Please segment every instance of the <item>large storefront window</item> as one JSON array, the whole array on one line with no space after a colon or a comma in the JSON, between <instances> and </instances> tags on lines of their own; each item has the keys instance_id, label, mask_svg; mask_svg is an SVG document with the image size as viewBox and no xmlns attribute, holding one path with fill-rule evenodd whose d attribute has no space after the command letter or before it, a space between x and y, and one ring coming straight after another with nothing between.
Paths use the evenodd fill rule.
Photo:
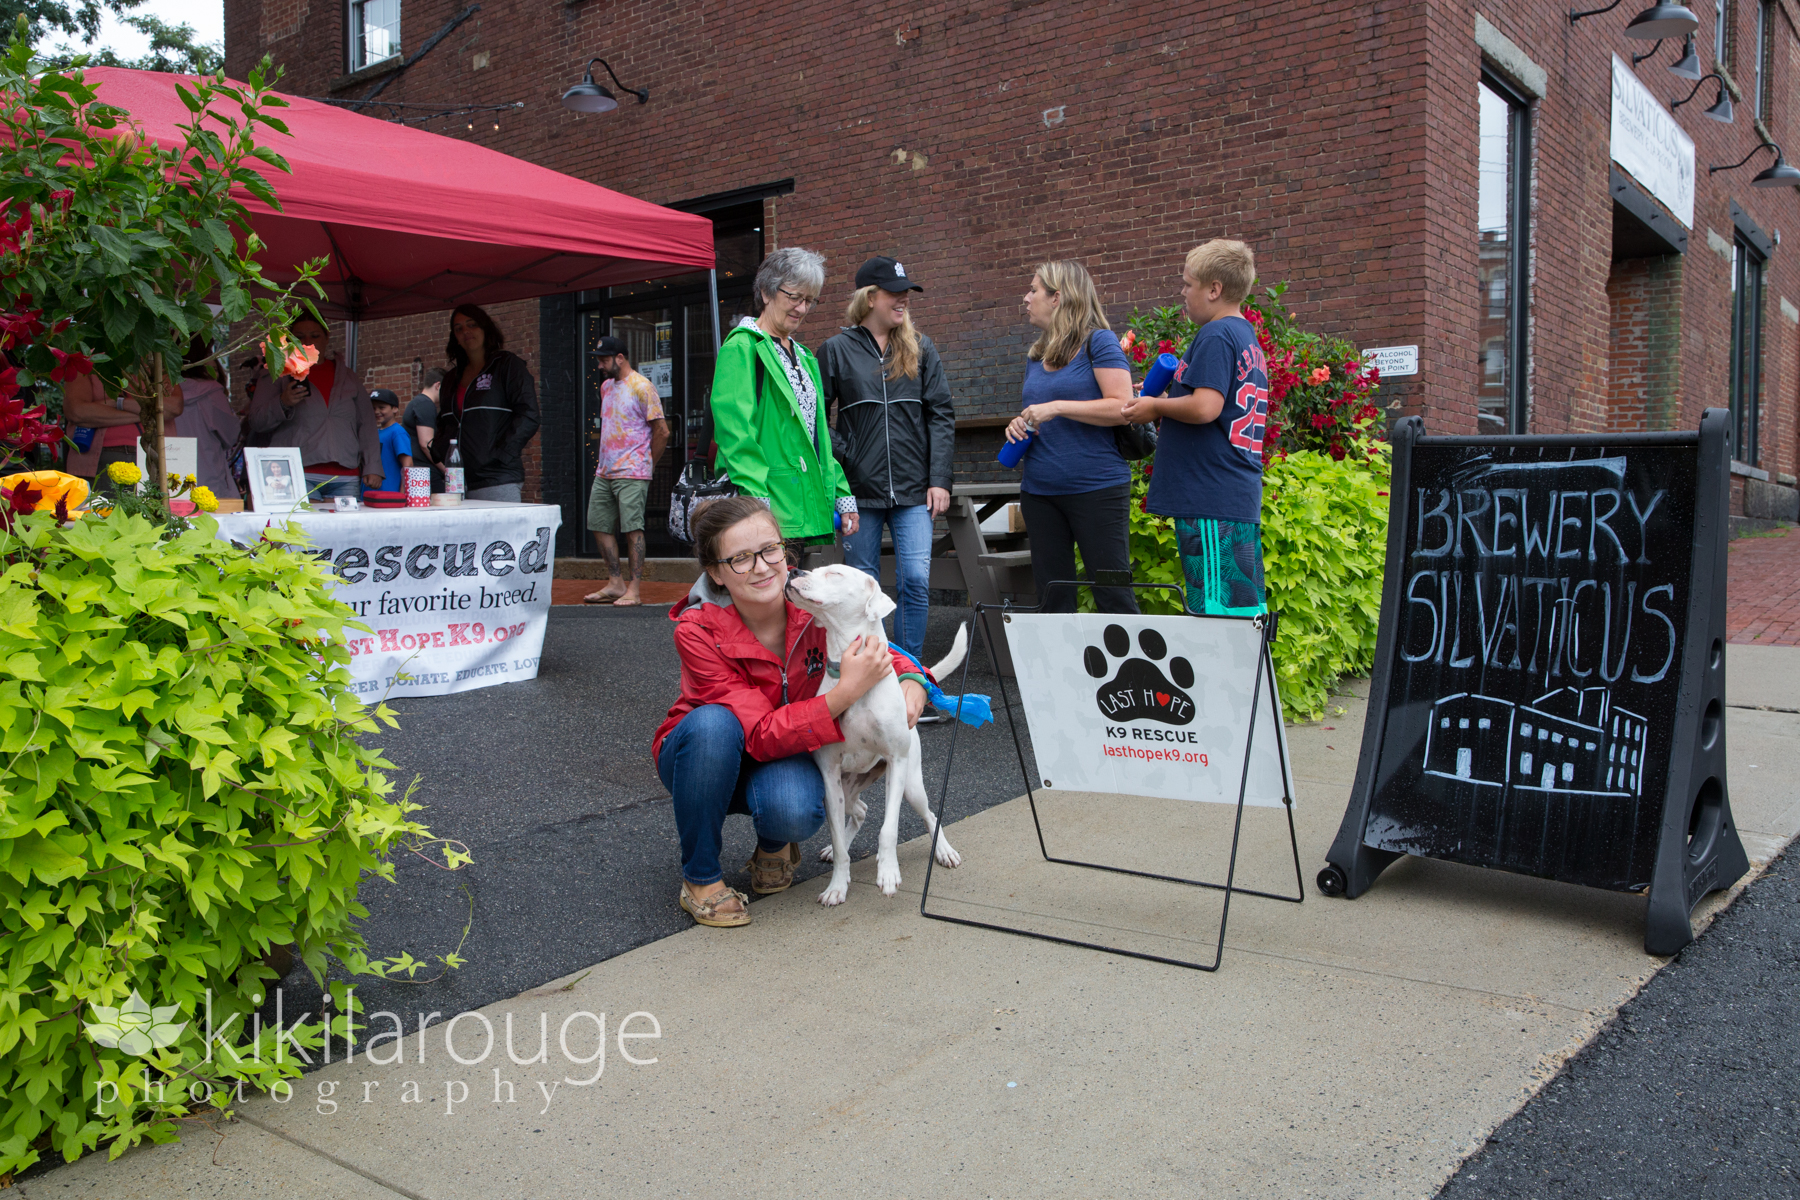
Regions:
<instances>
[{"instance_id":1,"label":"large storefront window","mask_svg":"<svg viewBox=\"0 0 1800 1200\"><path fill-rule=\"evenodd\" d=\"M1527 109L1522 98L1503 83L1484 74L1479 87L1478 287L1480 310L1475 350L1478 357L1478 431L1486 435L1525 432L1527 359L1526 282L1528 170L1526 160Z\"/></svg>"},{"instance_id":2,"label":"large storefront window","mask_svg":"<svg viewBox=\"0 0 1800 1200\"><path fill-rule=\"evenodd\" d=\"M1732 327L1729 402L1732 424L1732 454L1738 460L1753 466L1759 461L1758 433L1761 372L1763 291L1765 258L1757 248L1741 234L1734 240L1732 274Z\"/></svg>"},{"instance_id":3,"label":"large storefront window","mask_svg":"<svg viewBox=\"0 0 1800 1200\"><path fill-rule=\"evenodd\" d=\"M603 383L591 352L603 335L624 340L631 364L657 387L671 431L669 446L653 473L646 514L646 550L651 556L684 555L691 551L668 538L666 516L672 487L684 463L702 454L714 367L713 326L705 271L584 293L580 316L583 372L579 401L584 445L580 468L583 498L598 461ZM714 222L720 333L725 334L752 309L749 291L764 248L761 200L706 213ZM583 505L578 508L582 525L576 538L577 554L594 554Z\"/></svg>"}]
</instances>

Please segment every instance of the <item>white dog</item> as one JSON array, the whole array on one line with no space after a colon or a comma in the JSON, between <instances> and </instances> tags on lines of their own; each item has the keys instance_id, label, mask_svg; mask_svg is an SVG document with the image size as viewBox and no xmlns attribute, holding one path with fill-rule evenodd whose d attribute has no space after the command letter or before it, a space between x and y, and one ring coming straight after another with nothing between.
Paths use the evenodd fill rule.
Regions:
<instances>
[{"instance_id":1,"label":"white dog","mask_svg":"<svg viewBox=\"0 0 1800 1200\"><path fill-rule=\"evenodd\" d=\"M922 755L917 731L908 727L905 699L898 679L891 675L881 680L837 719L845 739L812 752L824 778L830 845L819 856L834 865L829 885L819 896L821 904L836 905L846 901L850 880L849 846L868 811L859 793L886 773L887 798L877 857L877 882L886 896L895 896L901 877L897 859L897 837L902 796L919 813L929 833L936 829L922 778ZM791 599L826 627L828 664L835 667L855 638L872 639L886 650L882 619L896 608L871 576L846 565L828 565L815 570L791 572L786 590ZM967 633L960 627L951 651L930 670L939 679L959 667L966 652ZM944 867L957 867L962 859L941 834L936 840L936 859ZM839 682L830 666L818 694L825 695Z\"/></svg>"}]
</instances>

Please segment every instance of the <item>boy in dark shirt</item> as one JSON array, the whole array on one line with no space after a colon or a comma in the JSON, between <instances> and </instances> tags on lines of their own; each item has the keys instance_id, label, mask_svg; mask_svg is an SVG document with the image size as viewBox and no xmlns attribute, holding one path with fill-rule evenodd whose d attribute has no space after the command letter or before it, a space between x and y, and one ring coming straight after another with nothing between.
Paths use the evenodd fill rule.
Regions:
<instances>
[{"instance_id":1,"label":"boy in dark shirt","mask_svg":"<svg viewBox=\"0 0 1800 1200\"><path fill-rule=\"evenodd\" d=\"M1146 505L1150 512L1174 518L1190 609L1213 615L1256 615L1266 612L1260 533L1263 434L1269 394L1266 361L1254 329L1240 312L1255 278L1254 254L1243 242L1215 239L1190 250L1183 268L1181 289L1188 317L1200 326L1165 396L1137 398L1125 406L1122 413L1135 424L1163 417Z\"/></svg>"}]
</instances>

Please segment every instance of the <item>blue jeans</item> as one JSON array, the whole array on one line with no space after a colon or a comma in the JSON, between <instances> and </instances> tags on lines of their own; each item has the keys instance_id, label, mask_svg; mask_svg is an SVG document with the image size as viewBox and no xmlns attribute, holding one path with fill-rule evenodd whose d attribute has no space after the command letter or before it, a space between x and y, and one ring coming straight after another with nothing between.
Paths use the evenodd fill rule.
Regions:
<instances>
[{"instance_id":1,"label":"blue jeans","mask_svg":"<svg viewBox=\"0 0 1800 1200\"><path fill-rule=\"evenodd\" d=\"M328 500L341 496L361 498L362 480L360 476L352 476L306 472L305 478L309 496L313 501Z\"/></svg>"},{"instance_id":2,"label":"blue jeans","mask_svg":"<svg viewBox=\"0 0 1800 1200\"><path fill-rule=\"evenodd\" d=\"M723 821L730 812L751 815L762 851L775 854L789 843L804 842L821 828L826 816L823 779L810 753L764 763L744 755L744 731L736 715L724 705L707 705L691 710L665 738L657 762L658 775L672 795L681 848L683 878L693 886L719 882L723 874L719 859Z\"/></svg>"},{"instance_id":3,"label":"blue jeans","mask_svg":"<svg viewBox=\"0 0 1800 1200\"><path fill-rule=\"evenodd\" d=\"M933 523L926 504L888 508L872 507L859 503L859 526L856 532L842 539L846 563L880 580L880 557L883 523L891 529L895 551L898 600L890 640L921 661L929 604L930 557Z\"/></svg>"}]
</instances>

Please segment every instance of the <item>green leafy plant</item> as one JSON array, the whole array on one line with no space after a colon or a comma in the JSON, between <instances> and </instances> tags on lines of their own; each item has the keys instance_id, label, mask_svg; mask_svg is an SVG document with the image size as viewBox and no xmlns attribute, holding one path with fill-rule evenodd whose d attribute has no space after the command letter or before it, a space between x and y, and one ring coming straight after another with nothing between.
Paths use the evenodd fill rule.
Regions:
<instances>
[{"instance_id":1,"label":"green leafy plant","mask_svg":"<svg viewBox=\"0 0 1800 1200\"><path fill-rule=\"evenodd\" d=\"M173 85L192 119L180 127L180 144L160 145L123 109L103 103L82 74L83 57L66 69L45 69L35 55L26 18L21 15L0 62L0 348L17 372L0 380L0 400L30 386L58 414L63 384L94 373L112 396L129 396L141 407L152 480L162 478L160 411L165 390L178 379L191 338L225 323L241 323L238 341L217 351L222 356L257 341L273 366L295 347L288 331L302 290L322 296L316 278L324 259L306 264L295 283L280 287L266 279L256 259L263 249L240 195L280 209L270 177L288 170L282 157L256 141L261 130L287 131L274 113L287 103L270 89L280 74L265 59L241 85L217 75Z\"/></svg>"},{"instance_id":2,"label":"green leafy plant","mask_svg":"<svg viewBox=\"0 0 1800 1200\"><path fill-rule=\"evenodd\" d=\"M238 1084L266 1091L301 1070L292 1045L316 1051L326 1033L318 1019L300 1025L285 1044L270 1027L251 1038L243 1029L276 974L264 957L288 945L319 980L334 956L354 973L411 976L417 958L370 961L356 921L367 914L356 898L364 875L393 879L393 855L411 850L453 869L469 859L455 843L436 843L383 773L390 763L358 738L395 723L385 704L369 711L348 687L350 609L335 600L331 570L303 551L265 541L247 549L219 539L210 517L177 534L124 510L62 526L49 512L14 517L0 546L0 920L0 1174L19 1170L49 1151L71 1158L110 1140L113 1155L143 1139L172 1138L176 1122L225 1105ZM331 983L333 1034L347 1035L355 1012L343 983Z\"/></svg>"}]
</instances>

